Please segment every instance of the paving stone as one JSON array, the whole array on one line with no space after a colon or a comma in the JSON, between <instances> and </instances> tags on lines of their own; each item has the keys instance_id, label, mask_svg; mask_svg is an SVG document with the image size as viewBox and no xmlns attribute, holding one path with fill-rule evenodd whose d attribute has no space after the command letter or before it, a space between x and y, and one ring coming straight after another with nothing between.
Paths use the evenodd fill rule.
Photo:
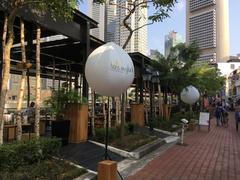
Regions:
<instances>
[{"instance_id":1,"label":"paving stone","mask_svg":"<svg viewBox=\"0 0 240 180\"><path fill-rule=\"evenodd\" d=\"M239 171L240 163L240 132L236 132L235 127L235 123L234 114L232 111L229 115L229 128L221 127L216 127L216 120L211 118L211 129L209 133L206 128L201 128L200 130L196 130L192 132L187 132L183 141L188 145L184 147L176 145L172 147L163 153L156 157L150 162L142 169L132 176L128 177L128 179L146 179L144 180L153 179L157 179L164 180L171 179L176 180L181 179L185 180L186 179L192 180L197 179L207 179L211 180L218 179L231 180L240 179L240 169Z\"/></svg>"}]
</instances>

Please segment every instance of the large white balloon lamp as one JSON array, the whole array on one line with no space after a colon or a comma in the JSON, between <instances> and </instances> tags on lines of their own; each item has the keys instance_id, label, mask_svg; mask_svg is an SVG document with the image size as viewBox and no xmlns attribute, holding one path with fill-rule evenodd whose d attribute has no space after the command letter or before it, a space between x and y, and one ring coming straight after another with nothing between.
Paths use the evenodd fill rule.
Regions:
<instances>
[{"instance_id":1,"label":"large white balloon lamp","mask_svg":"<svg viewBox=\"0 0 240 180\"><path fill-rule=\"evenodd\" d=\"M190 85L183 89L180 95L182 101L185 103L190 105L190 114L192 110L192 105L197 102L200 96L199 92L194 86ZM190 116L189 117L190 119Z\"/></svg>"},{"instance_id":2,"label":"large white balloon lamp","mask_svg":"<svg viewBox=\"0 0 240 180\"><path fill-rule=\"evenodd\" d=\"M132 61L129 55L119 46L112 42L106 44L101 46L92 52L89 56L86 63L85 69L85 73L86 79L90 87L94 90L99 94L106 96L118 96L122 93L125 92L132 83L134 78L134 66Z\"/></svg>"},{"instance_id":3,"label":"large white balloon lamp","mask_svg":"<svg viewBox=\"0 0 240 180\"><path fill-rule=\"evenodd\" d=\"M89 56L86 63L85 70L85 76L88 83L91 88L99 94L105 96L112 97L120 95L127 90L132 83L134 78L134 66L132 61L129 55L119 46L112 42L110 42L95 49ZM109 158L107 151L108 147L108 122L109 118L107 118L106 126L105 155L105 160ZM108 104L109 106L109 99Z\"/></svg>"},{"instance_id":4,"label":"large white balloon lamp","mask_svg":"<svg viewBox=\"0 0 240 180\"><path fill-rule=\"evenodd\" d=\"M194 86L190 85L183 89L180 95L181 99L184 103L189 104L190 108L189 113L189 119L188 121L185 119L180 120L182 121L182 127L181 138L181 142L177 144L180 145L186 146L188 144L183 143L184 132L184 128L186 124L190 121L192 109L192 105L197 102L200 96L199 92Z\"/></svg>"},{"instance_id":5,"label":"large white balloon lamp","mask_svg":"<svg viewBox=\"0 0 240 180\"><path fill-rule=\"evenodd\" d=\"M188 86L182 90L181 95L180 93L181 99L182 101L187 104L192 105L197 102L200 96L199 92L194 86L190 85L191 86Z\"/></svg>"}]
</instances>

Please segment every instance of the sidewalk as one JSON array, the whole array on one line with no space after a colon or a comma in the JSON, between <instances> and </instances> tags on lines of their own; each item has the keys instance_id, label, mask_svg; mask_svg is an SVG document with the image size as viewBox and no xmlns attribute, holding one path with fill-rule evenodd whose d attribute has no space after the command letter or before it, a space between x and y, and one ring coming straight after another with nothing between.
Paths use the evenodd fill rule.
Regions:
<instances>
[{"instance_id":1,"label":"sidewalk","mask_svg":"<svg viewBox=\"0 0 240 180\"><path fill-rule=\"evenodd\" d=\"M205 179L210 180L236 180L240 179L240 132L236 132L235 128L235 124L234 113L229 113L229 128L220 127L216 127L215 119L212 119L211 131L208 134L207 128L203 128L199 131L190 132L186 134L184 141L189 146L182 147L184 146L175 145L164 153L152 161L146 166L141 170L134 175L127 178L130 180L155 180L169 180L167 179L176 180L201 180Z\"/></svg>"}]
</instances>

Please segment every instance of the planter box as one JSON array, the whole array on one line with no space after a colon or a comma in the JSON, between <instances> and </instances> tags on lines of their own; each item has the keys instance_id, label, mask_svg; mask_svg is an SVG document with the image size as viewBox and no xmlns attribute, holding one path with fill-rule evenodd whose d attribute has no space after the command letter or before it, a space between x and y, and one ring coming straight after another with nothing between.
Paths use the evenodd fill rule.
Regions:
<instances>
[{"instance_id":1,"label":"planter box","mask_svg":"<svg viewBox=\"0 0 240 180\"><path fill-rule=\"evenodd\" d=\"M54 136L62 139L62 145L67 145L68 143L69 135L70 121L68 120L60 120L58 121L52 121L52 136Z\"/></svg>"},{"instance_id":2,"label":"planter box","mask_svg":"<svg viewBox=\"0 0 240 180\"><path fill-rule=\"evenodd\" d=\"M44 120L40 120L40 135L43 136L45 135L46 127L46 121Z\"/></svg>"},{"instance_id":3,"label":"planter box","mask_svg":"<svg viewBox=\"0 0 240 180\"><path fill-rule=\"evenodd\" d=\"M69 118L71 122L70 125L69 143L78 143L87 141L88 137L88 105L86 104L69 104L67 108L66 116L68 120Z\"/></svg>"},{"instance_id":4,"label":"planter box","mask_svg":"<svg viewBox=\"0 0 240 180\"><path fill-rule=\"evenodd\" d=\"M138 126L143 127L145 125L144 112L144 105L142 104L131 104L131 122L138 125Z\"/></svg>"}]
</instances>

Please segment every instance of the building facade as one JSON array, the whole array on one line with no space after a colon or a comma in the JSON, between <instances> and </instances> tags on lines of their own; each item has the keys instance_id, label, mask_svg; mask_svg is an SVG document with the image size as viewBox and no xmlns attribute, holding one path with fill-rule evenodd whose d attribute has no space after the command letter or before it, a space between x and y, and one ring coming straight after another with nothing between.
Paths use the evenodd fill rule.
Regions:
<instances>
[{"instance_id":1,"label":"building facade","mask_svg":"<svg viewBox=\"0 0 240 180\"><path fill-rule=\"evenodd\" d=\"M90 30L92 35L102 40L103 42L104 40L104 32L105 26L104 28L105 23L104 25L105 15L105 4L103 3L104 4L95 3L94 0L93 1L89 0L88 3L89 10L88 13L92 19L93 19L99 23L98 26L98 28L92 29Z\"/></svg>"},{"instance_id":2,"label":"building facade","mask_svg":"<svg viewBox=\"0 0 240 180\"><path fill-rule=\"evenodd\" d=\"M171 48L175 46L180 43L183 43L183 39L182 38L177 32L173 31L169 32L169 34L165 35L164 50L164 56L167 57L168 57L169 53L170 55Z\"/></svg>"},{"instance_id":3,"label":"building facade","mask_svg":"<svg viewBox=\"0 0 240 180\"><path fill-rule=\"evenodd\" d=\"M196 42L200 48L201 54L199 60L201 61L222 62L226 62L228 58L229 54L229 29L228 0L186 0L186 41L189 45L190 42Z\"/></svg>"},{"instance_id":4,"label":"building facade","mask_svg":"<svg viewBox=\"0 0 240 180\"><path fill-rule=\"evenodd\" d=\"M122 47L126 41L129 34L129 31L125 28L123 24L123 20L126 16L128 12L124 7L128 8L128 0L111 0L112 4L118 4L118 6L109 4L108 6L98 4L93 1L89 1L89 11L88 15L99 23L99 27L91 31L92 35L107 42L114 42ZM134 32L126 48L126 52L139 52L145 55L149 54L148 53L147 36L147 26L146 26ZM137 8L135 12L129 19L128 23L132 29L136 29L144 25L148 22L147 8ZM105 6L108 9L105 12ZM105 31L106 28L106 33Z\"/></svg>"},{"instance_id":5,"label":"building facade","mask_svg":"<svg viewBox=\"0 0 240 180\"><path fill-rule=\"evenodd\" d=\"M19 96L20 86L21 79L21 75L11 74L10 77L8 85L8 89L6 103L6 107L4 107L11 110L15 110L17 108L17 104ZM51 79L47 79L41 78L41 104L47 99L50 97L51 93L52 81ZM31 77L29 78L30 92L30 101L35 101L36 85L36 81L35 77ZM27 82L25 83L25 87L24 94L23 103L22 107L25 108L27 107ZM55 87L56 88L57 87L57 83L56 83Z\"/></svg>"}]
</instances>

